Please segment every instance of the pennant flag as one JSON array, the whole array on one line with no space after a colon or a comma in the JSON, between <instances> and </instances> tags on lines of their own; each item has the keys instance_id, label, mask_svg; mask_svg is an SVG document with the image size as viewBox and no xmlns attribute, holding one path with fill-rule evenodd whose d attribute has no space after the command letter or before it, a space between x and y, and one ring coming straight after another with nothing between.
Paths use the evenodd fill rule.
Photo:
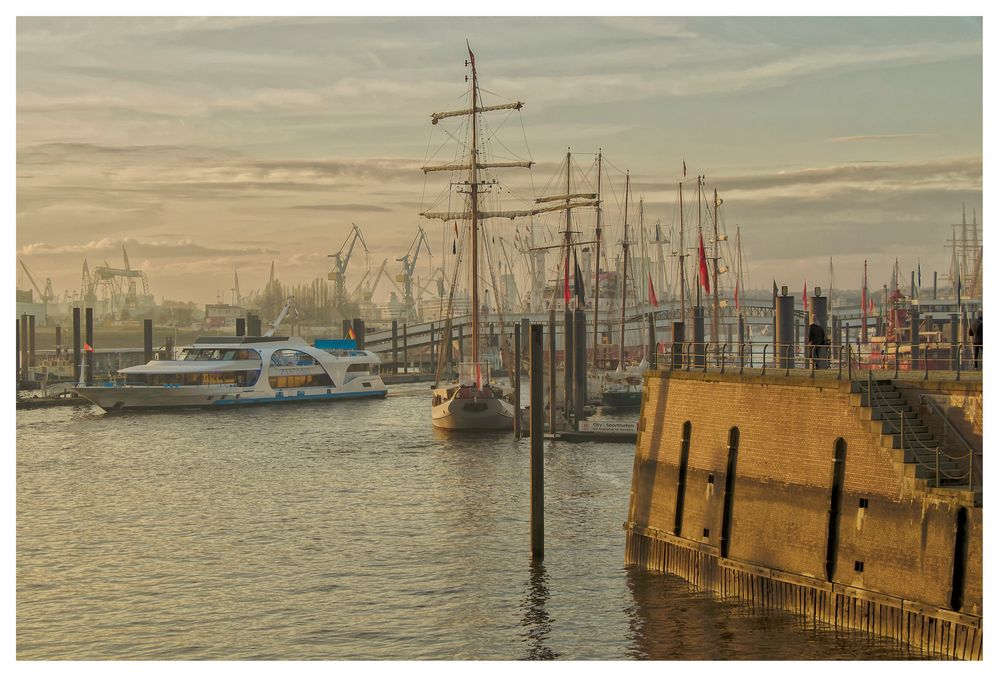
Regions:
<instances>
[{"instance_id":1,"label":"pennant flag","mask_svg":"<svg viewBox=\"0 0 999 677\"><path fill-rule=\"evenodd\" d=\"M653 307L658 307L658 301L655 293L654 288L653 282L651 277L651 273L649 273L648 278L648 284L649 298L651 303Z\"/></svg>"},{"instance_id":2,"label":"pennant flag","mask_svg":"<svg viewBox=\"0 0 999 677\"><path fill-rule=\"evenodd\" d=\"M917 258L917 284L921 289L921 266L919 261Z\"/></svg>"},{"instance_id":3,"label":"pennant flag","mask_svg":"<svg viewBox=\"0 0 999 677\"><path fill-rule=\"evenodd\" d=\"M574 265L574 290L577 300L577 307L585 307L585 287L582 273L578 263L578 258L574 249L573 253Z\"/></svg>"},{"instance_id":4,"label":"pennant flag","mask_svg":"<svg viewBox=\"0 0 999 677\"><path fill-rule=\"evenodd\" d=\"M874 315L875 313L875 307L874 300L872 297L870 300L869 298L868 314L870 315Z\"/></svg>"},{"instance_id":5,"label":"pennant flag","mask_svg":"<svg viewBox=\"0 0 999 677\"><path fill-rule=\"evenodd\" d=\"M356 335L353 329L353 327L349 327L347 333L347 338L352 340L356 340Z\"/></svg>"},{"instance_id":6,"label":"pennant flag","mask_svg":"<svg viewBox=\"0 0 999 677\"><path fill-rule=\"evenodd\" d=\"M683 177L686 177L687 173L686 165L685 162L685 158L683 161Z\"/></svg>"},{"instance_id":7,"label":"pennant flag","mask_svg":"<svg viewBox=\"0 0 999 677\"><path fill-rule=\"evenodd\" d=\"M705 291L705 293L710 293L710 282L708 276L708 270L703 240L703 235L699 233L699 275L701 284Z\"/></svg>"},{"instance_id":8,"label":"pennant flag","mask_svg":"<svg viewBox=\"0 0 999 677\"><path fill-rule=\"evenodd\" d=\"M775 279L773 281L772 300L773 308L776 309L776 301L778 294L778 288Z\"/></svg>"},{"instance_id":9,"label":"pennant flag","mask_svg":"<svg viewBox=\"0 0 999 677\"><path fill-rule=\"evenodd\" d=\"M564 272L563 295L565 303L568 304L570 300L570 293L568 277L569 259L569 254L568 249L566 251Z\"/></svg>"},{"instance_id":10,"label":"pennant flag","mask_svg":"<svg viewBox=\"0 0 999 677\"><path fill-rule=\"evenodd\" d=\"M803 307L805 312L807 313L809 305L807 291L807 280L805 280L803 288Z\"/></svg>"},{"instance_id":11,"label":"pennant flag","mask_svg":"<svg viewBox=\"0 0 999 677\"><path fill-rule=\"evenodd\" d=\"M740 308L739 295L739 281L737 280L734 293L734 299L736 311L738 312Z\"/></svg>"},{"instance_id":12,"label":"pennant flag","mask_svg":"<svg viewBox=\"0 0 999 677\"><path fill-rule=\"evenodd\" d=\"M94 349L89 343L85 342L83 348L85 352L94 352Z\"/></svg>"}]
</instances>

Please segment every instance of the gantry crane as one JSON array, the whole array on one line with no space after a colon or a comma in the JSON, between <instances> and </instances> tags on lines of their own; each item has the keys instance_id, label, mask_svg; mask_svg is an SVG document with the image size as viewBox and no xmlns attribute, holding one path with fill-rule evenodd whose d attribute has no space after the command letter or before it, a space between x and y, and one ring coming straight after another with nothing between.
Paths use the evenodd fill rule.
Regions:
<instances>
[{"instance_id":1,"label":"gantry crane","mask_svg":"<svg viewBox=\"0 0 999 677\"><path fill-rule=\"evenodd\" d=\"M18 261L38 295L38 299L42 303L46 310L47 317L47 303L56 299L52 289L52 283L50 278L46 278L44 289L40 288L34 277L22 259L18 258Z\"/></svg>"},{"instance_id":2,"label":"gantry crane","mask_svg":"<svg viewBox=\"0 0 999 677\"><path fill-rule=\"evenodd\" d=\"M333 260L332 268L328 273L328 279L334 282L334 307L342 307L347 300L346 289L346 270L354 250L355 245L359 240L367 256L369 252L360 229L352 222L352 229L338 252L327 256Z\"/></svg>"},{"instance_id":3,"label":"gantry crane","mask_svg":"<svg viewBox=\"0 0 999 677\"><path fill-rule=\"evenodd\" d=\"M432 257L432 251L425 231L421 226L407 253L402 257L395 260L402 262L402 271L396 276L395 281L402 284L401 291L403 298L403 308L404 318L408 320L417 320L416 300L413 293L413 274L421 252L425 246L428 255Z\"/></svg>"}]
</instances>

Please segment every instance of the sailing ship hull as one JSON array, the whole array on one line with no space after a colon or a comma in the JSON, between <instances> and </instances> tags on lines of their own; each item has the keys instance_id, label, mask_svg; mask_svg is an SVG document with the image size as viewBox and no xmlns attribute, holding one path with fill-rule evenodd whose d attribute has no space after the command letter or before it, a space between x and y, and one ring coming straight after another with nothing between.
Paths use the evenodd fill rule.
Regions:
<instances>
[{"instance_id":1,"label":"sailing ship hull","mask_svg":"<svg viewBox=\"0 0 999 677\"><path fill-rule=\"evenodd\" d=\"M514 408L509 402L494 396L472 397L457 397L453 392L449 399L444 399L447 391L435 392L435 403L432 408L432 423L435 428L454 431L474 431L511 430L513 426Z\"/></svg>"}]
</instances>

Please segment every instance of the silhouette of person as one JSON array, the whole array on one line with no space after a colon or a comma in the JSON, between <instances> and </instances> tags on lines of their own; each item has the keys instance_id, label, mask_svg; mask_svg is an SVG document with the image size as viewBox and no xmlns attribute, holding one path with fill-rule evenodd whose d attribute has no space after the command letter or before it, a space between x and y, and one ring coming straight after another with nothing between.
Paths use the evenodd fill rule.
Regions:
<instances>
[{"instance_id":1,"label":"silhouette of person","mask_svg":"<svg viewBox=\"0 0 999 677\"><path fill-rule=\"evenodd\" d=\"M821 356L821 349L826 343L825 331L822 326L816 323L816 318L813 313L811 316L811 323L808 328L807 339L807 356L809 360L817 358Z\"/></svg>"},{"instance_id":2,"label":"silhouette of person","mask_svg":"<svg viewBox=\"0 0 999 677\"><path fill-rule=\"evenodd\" d=\"M968 332L973 339L973 350L974 368L979 369L979 360L982 354L983 348L983 321L980 315L974 322Z\"/></svg>"}]
</instances>

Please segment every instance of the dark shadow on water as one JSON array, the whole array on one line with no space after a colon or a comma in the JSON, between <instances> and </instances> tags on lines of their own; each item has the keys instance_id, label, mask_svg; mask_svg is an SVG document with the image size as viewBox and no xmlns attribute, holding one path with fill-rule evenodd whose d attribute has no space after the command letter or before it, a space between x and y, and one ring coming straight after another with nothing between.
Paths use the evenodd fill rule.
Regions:
<instances>
[{"instance_id":1,"label":"dark shadow on water","mask_svg":"<svg viewBox=\"0 0 999 677\"><path fill-rule=\"evenodd\" d=\"M520 625L526 629L522 634L523 640L529 644L524 660L556 660L562 655L547 645L553 621L545 608L550 596L548 586L549 578L543 562L532 560L530 564L529 579L524 600L521 605L524 615Z\"/></svg>"}]
</instances>

